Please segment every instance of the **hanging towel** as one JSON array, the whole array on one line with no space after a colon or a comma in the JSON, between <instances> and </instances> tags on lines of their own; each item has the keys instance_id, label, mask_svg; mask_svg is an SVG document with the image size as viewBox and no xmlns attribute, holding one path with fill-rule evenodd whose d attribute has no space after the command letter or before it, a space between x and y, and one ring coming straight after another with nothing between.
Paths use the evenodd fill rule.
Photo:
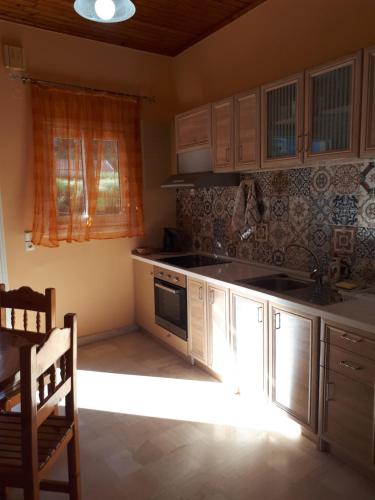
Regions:
<instances>
[{"instance_id":1,"label":"hanging towel","mask_svg":"<svg viewBox=\"0 0 375 500\"><path fill-rule=\"evenodd\" d=\"M256 194L255 184L254 180L249 180L245 181L241 181L237 191L234 207L231 225L233 232L239 231L241 233L249 229L254 228L256 224L260 222L260 214L259 212Z\"/></svg>"}]
</instances>

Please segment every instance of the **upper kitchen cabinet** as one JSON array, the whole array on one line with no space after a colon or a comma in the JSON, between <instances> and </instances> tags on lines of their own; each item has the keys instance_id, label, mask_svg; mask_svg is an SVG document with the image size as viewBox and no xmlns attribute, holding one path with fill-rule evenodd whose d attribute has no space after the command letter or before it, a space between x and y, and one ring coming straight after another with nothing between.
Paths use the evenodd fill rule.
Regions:
<instances>
[{"instance_id":1,"label":"upper kitchen cabinet","mask_svg":"<svg viewBox=\"0 0 375 500\"><path fill-rule=\"evenodd\" d=\"M363 85L362 108L361 148L361 156L365 157L368 156L374 156L375 152L375 46L365 50L364 57L364 72Z\"/></svg>"},{"instance_id":2,"label":"upper kitchen cabinet","mask_svg":"<svg viewBox=\"0 0 375 500\"><path fill-rule=\"evenodd\" d=\"M360 93L361 69L361 51L353 55L346 57L332 63L306 71L305 80L305 117L304 156L305 162L314 161L318 159L326 159L358 156L359 150ZM375 138L375 127L373 133Z\"/></svg>"},{"instance_id":3,"label":"upper kitchen cabinet","mask_svg":"<svg viewBox=\"0 0 375 500\"><path fill-rule=\"evenodd\" d=\"M212 123L213 145L213 170L218 172L229 171L233 170L234 160L234 112L233 97L212 104Z\"/></svg>"},{"instance_id":4,"label":"upper kitchen cabinet","mask_svg":"<svg viewBox=\"0 0 375 500\"><path fill-rule=\"evenodd\" d=\"M260 93L258 88L254 90L235 96L234 101L235 141L235 170L249 170L259 168L260 164Z\"/></svg>"},{"instance_id":5,"label":"upper kitchen cabinet","mask_svg":"<svg viewBox=\"0 0 375 500\"><path fill-rule=\"evenodd\" d=\"M303 92L304 82L303 73L301 73L276 82L262 86L262 122L261 155L262 167L271 168L278 168L293 166L301 164L303 160Z\"/></svg>"},{"instance_id":6,"label":"upper kitchen cabinet","mask_svg":"<svg viewBox=\"0 0 375 500\"><path fill-rule=\"evenodd\" d=\"M176 116L175 121L176 143L176 153L192 150L211 147L211 106L207 105Z\"/></svg>"}]
</instances>

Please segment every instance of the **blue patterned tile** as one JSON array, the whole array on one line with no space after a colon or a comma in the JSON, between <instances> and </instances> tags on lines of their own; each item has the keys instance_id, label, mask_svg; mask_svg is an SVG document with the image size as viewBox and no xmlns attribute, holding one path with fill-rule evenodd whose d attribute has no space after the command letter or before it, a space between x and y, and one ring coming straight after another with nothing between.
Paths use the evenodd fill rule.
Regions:
<instances>
[{"instance_id":1,"label":"blue patterned tile","mask_svg":"<svg viewBox=\"0 0 375 500\"><path fill-rule=\"evenodd\" d=\"M335 225L339 225L346 226L356 225L358 220L358 197L354 195L338 195L334 197L333 202L331 218L331 223Z\"/></svg>"},{"instance_id":2,"label":"blue patterned tile","mask_svg":"<svg viewBox=\"0 0 375 500\"><path fill-rule=\"evenodd\" d=\"M333 227L332 244L332 251L334 255L340 256L347 255L351 255L354 253L355 235L355 228L351 227L342 227Z\"/></svg>"},{"instance_id":3,"label":"blue patterned tile","mask_svg":"<svg viewBox=\"0 0 375 500\"><path fill-rule=\"evenodd\" d=\"M368 258L375 259L375 229L359 227L356 234L355 251L357 258Z\"/></svg>"},{"instance_id":4,"label":"blue patterned tile","mask_svg":"<svg viewBox=\"0 0 375 500\"><path fill-rule=\"evenodd\" d=\"M281 250L275 250L272 254L272 261L273 265L279 266L283 266L285 262L285 255L283 251Z\"/></svg>"},{"instance_id":5,"label":"blue patterned tile","mask_svg":"<svg viewBox=\"0 0 375 500\"><path fill-rule=\"evenodd\" d=\"M360 185L364 192L368 195L375 195L375 162L370 162L367 164L362 166L361 170L360 179Z\"/></svg>"},{"instance_id":6,"label":"blue patterned tile","mask_svg":"<svg viewBox=\"0 0 375 500\"><path fill-rule=\"evenodd\" d=\"M272 172L272 194L280 196L280 195L284 195L288 194L288 172L286 171L280 171L278 172Z\"/></svg>"},{"instance_id":7,"label":"blue patterned tile","mask_svg":"<svg viewBox=\"0 0 375 500\"><path fill-rule=\"evenodd\" d=\"M320 195L327 195L332 192L333 187L332 186L332 174L331 170L327 167L321 167L313 169L311 180L311 192L313 196Z\"/></svg>"},{"instance_id":8,"label":"blue patterned tile","mask_svg":"<svg viewBox=\"0 0 375 500\"><path fill-rule=\"evenodd\" d=\"M280 197L272 196L270 204L270 220L273 221L279 220L280 221L288 221L289 215L289 198L286 196Z\"/></svg>"},{"instance_id":9,"label":"blue patterned tile","mask_svg":"<svg viewBox=\"0 0 375 500\"><path fill-rule=\"evenodd\" d=\"M360 169L358 165L354 164L350 164L346 165L341 165L334 167L333 176L333 184L335 192L339 194L357 194L359 191L361 177L360 176Z\"/></svg>"},{"instance_id":10,"label":"blue patterned tile","mask_svg":"<svg viewBox=\"0 0 375 500\"><path fill-rule=\"evenodd\" d=\"M291 196L301 195L306 196L310 196L311 172L311 168L300 168L296 169L292 169L288 171L288 194Z\"/></svg>"},{"instance_id":11,"label":"blue patterned tile","mask_svg":"<svg viewBox=\"0 0 375 500\"><path fill-rule=\"evenodd\" d=\"M375 196L369 196L361 197L361 201L360 203L358 217L358 222L361 227L366 227L375 228Z\"/></svg>"}]
</instances>

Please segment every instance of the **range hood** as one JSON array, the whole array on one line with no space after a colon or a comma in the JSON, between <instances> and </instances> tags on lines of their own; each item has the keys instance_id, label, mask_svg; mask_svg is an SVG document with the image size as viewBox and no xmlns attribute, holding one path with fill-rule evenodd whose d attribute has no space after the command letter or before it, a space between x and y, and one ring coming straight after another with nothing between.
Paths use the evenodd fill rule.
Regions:
<instances>
[{"instance_id":1,"label":"range hood","mask_svg":"<svg viewBox=\"0 0 375 500\"><path fill-rule=\"evenodd\" d=\"M216 174L210 171L206 172L203 172L180 174L170 176L161 186L163 188L200 188L220 186L236 186L239 184L240 178L239 174L233 173L226 173Z\"/></svg>"},{"instance_id":2,"label":"range hood","mask_svg":"<svg viewBox=\"0 0 375 500\"><path fill-rule=\"evenodd\" d=\"M216 174L212 172L212 154L209 148L196 150L177 154L177 162L178 174L170 176L161 186L163 188L200 188L220 186L235 186L239 184L240 178L239 174L233 173L224 173Z\"/></svg>"}]
</instances>

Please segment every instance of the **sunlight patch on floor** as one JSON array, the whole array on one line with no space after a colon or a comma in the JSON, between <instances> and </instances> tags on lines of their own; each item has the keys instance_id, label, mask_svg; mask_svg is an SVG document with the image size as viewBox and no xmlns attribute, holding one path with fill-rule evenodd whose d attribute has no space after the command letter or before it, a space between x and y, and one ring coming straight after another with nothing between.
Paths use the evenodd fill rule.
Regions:
<instances>
[{"instance_id":1,"label":"sunlight patch on floor","mask_svg":"<svg viewBox=\"0 0 375 500\"><path fill-rule=\"evenodd\" d=\"M79 408L93 410L185 421L224 425L275 432L279 433L287 437L297 439L300 435L300 429L299 425L285 417L263 402L259 398L251 401L234 394L225 384L212 382L111 373L103 372L79 370L77 383L78 401Z\"/></svg>"}]
</instances>

